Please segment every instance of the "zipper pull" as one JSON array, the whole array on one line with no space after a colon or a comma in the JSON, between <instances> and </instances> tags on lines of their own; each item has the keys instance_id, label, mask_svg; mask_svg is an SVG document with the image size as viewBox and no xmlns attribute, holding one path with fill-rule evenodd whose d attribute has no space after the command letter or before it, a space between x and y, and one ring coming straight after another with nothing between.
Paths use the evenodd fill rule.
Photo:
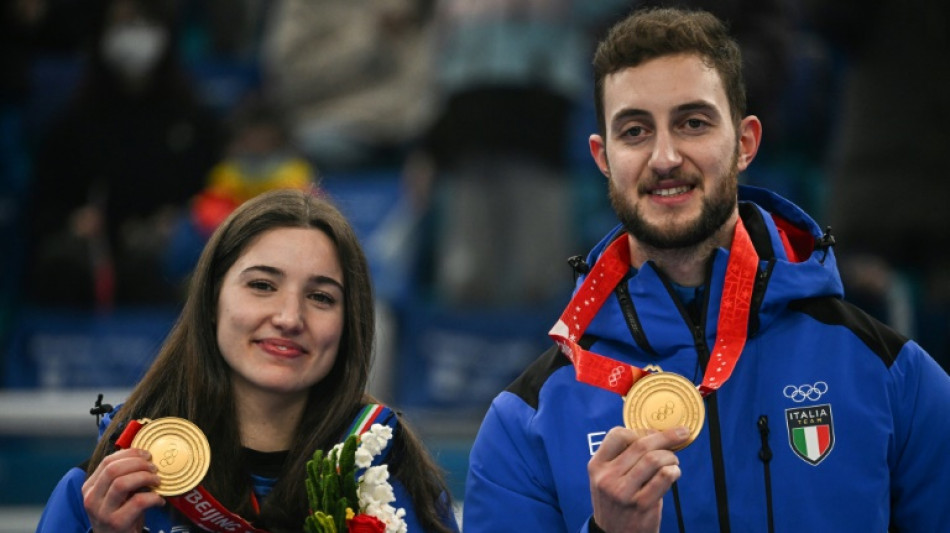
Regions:
<instances>
[{"instance_id":1,"label":"zipper pull","mask_svg":"<svg viewBox=\"0 0 950 533\"><path fill-rule=\"evenodd\" d=\"M836 246L836 240L831 231L831 226L826 226L824 233L820 238L816 239L815 246L816 250L821 250L824 252L819 262L823 265L827 257L828 251L831 247Z\"/></svg>"},{"instance_id":2,"label":"zipper pull","mask_svg":"<svg viewBox=\"0 0 950 533\"><path fill-rule=\"evenodd\" d=\"M757 424L761 439L761 447L759 453L759 457L765 464L771 461L773 455L768 443L768 438L770 431L768 425L768 419L766 415L761 415L758 420Z\"/></svg>"},{"instance_id":3,"label":"zipper pull","mask_svg":"<svg viewBox=\"0 0 950 533\"><path fill-rule=\"evenodd\" d=\"M579 255L576 255L568 258L567 262L572 269L574 276L574 281L576 282L579 276L590 272L590 267L583 256Z\"/></svg>"}]
</instances>

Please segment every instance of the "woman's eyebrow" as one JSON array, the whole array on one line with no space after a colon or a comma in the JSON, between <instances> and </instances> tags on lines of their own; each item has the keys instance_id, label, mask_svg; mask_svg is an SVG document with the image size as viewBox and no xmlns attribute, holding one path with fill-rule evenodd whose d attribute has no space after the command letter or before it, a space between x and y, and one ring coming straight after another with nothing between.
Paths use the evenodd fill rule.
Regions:
<instances>
[{"instance_id":1,"label":"woman's eyebrow","mask_svg":"<svg viewBox=\"0 0 950 533\"><path fill-rule=\"evenodd\" d=\"M267 265L252 265L241 271L242 274L246 274L252 272L261 272L272 275L281 277L285 277L285 272L279 268ZM309 282L317 285L324 284L328 284L336 286L342 291L344 289L342 282L332 277L324 275L313 275L308 278Z\"/></svg>"}]
</instances>

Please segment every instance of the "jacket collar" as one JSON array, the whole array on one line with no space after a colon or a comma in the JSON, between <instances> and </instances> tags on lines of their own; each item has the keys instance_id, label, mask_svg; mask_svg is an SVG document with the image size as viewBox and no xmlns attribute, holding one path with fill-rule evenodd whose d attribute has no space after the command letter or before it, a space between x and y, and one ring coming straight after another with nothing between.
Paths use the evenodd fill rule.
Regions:
<instances>
[{"instance_id":1,"label":"jacket collar","mask_svg":"<svg viewBox=\"0 0 950 533\"><path fill-rule=\"evenodd\" d=\"M739 186L740 214L760 257L759 273L753 298L750 320L750 337L767 328L794 300L828 296L840 298L844 294L833 251L820 245L824 234L816 222L793 203L769 191L747 186ZM675 296L667 278L649 261L638 270L632 269L627 284L636 316L649 344L660 358L687 350L695 350L694 333L688 315ZM704 309L699 327L708 346L714 345L719 308L729 251L720 247L711 257L707 271ZM631 344L629 313L624 312L615 294L605 304L586 332L598 339L621 346ZM618 225L589 254L588 263L593 264L607 246L623 229Z\"/></svg>"}]
</instances>

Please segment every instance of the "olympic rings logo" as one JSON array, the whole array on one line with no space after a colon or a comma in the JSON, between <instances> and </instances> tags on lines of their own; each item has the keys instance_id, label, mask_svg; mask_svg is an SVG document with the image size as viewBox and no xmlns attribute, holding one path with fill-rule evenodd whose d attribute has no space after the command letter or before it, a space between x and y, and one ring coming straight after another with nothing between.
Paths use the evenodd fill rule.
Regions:
<instances>
[{"instance_id":1,"label":"olympic rings logo","mask_svg":"<svg viewBox=\"0 0 950 533\"><path fill-rule=\"evenodd\" d=\"M818 381L812 385L804 384L797 387L793 385L786 386L783 390L783 395L796 403L800 403L806 400L817 401L828 391L828 384L822 381Z\"/></svg>"},{"instance_id":2,"label":"olympic rings logo","mask_svg":"<svg viewBox=\"0 0 950 533\"><path fill-rule=\"evenodd\" d=\"M613 387L617 385L620 379L624 372L624 368L621 366L617 366L612 369L608 377L609 386Z\"/></svg>"},{"instance_id":3,"label":"olympic rings logo","mask_svg":"<svg viewBox=\"0 0 950 533\"><path fill-rule=\"evenodd\" d=\"M161 466L169 467L174 463L178 453L177 449L172 448L172 449L165 450L164 455L160 462Z\"/></svg>"},{"instance_id":4,"label":"olympic rings logo","mask_svg":"<svg viewBox=\"0 0 950 533\"><path fill-rule=\"evenodd\" d=\"M654 420L661 421L665 420L669 416L674 413L675 409L675 404L672 402L666 402L666 404L651 415Z\"/></svg>"}]
</instances>

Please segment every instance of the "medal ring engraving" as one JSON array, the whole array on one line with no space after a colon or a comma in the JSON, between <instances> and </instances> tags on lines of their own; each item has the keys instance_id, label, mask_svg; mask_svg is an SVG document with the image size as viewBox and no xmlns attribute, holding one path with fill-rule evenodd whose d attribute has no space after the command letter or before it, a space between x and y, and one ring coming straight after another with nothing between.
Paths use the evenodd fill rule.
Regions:
<instances>
[{"instance_id":1,"label":"medal ring engraving","mask_svg":"<svg viewBox=\"0 0 950 533\"><path fill-rule=\"evenodd\" d=\"M166 417L153 420L144 425L133 438L132 447L150 451L152 463L157 467L160 485L153 490L163 496L175 496L183 494L198 486L206 474L210 464L210 446L203 432L193 423L184 419L173 417Z\"/></svg>"}]
</instances>

